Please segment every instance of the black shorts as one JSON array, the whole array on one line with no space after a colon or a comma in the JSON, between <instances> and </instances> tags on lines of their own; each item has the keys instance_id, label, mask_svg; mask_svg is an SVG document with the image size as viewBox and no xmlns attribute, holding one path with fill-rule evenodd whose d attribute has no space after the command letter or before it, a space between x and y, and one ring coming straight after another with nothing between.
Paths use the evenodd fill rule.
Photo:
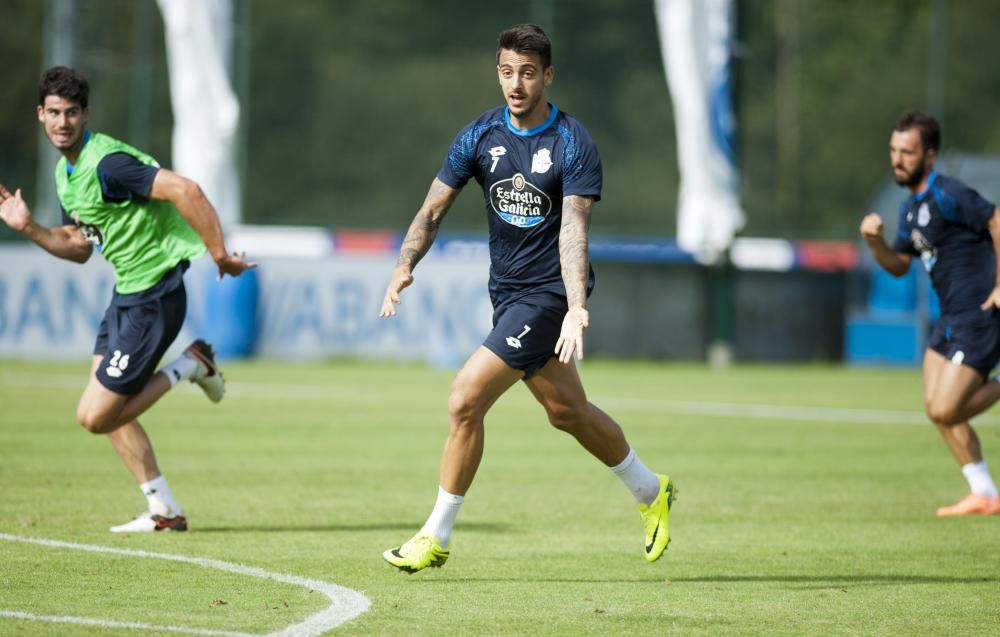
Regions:
<instances>
[{"instance_id":1,"label":"black shorts","mask_svg":"<svg viewBox=\"0 0 1000 637\"><path fill-rule=\"evenodd\" d=\"M554 354L554 350L560 334L562 323L568 308L565 297L550 293L544 293L523 298L509 304L502 305L494 312L493 319L494 328L482 344L498 356L510 367L524 371L524 381L529 378L545 365Z\"/></svg>"},{"instance_id":2,"label":"black shorts","mask_svg":"<svg viewBox=\"0 0 1000 637\"><path fill-rule=\"evenodd\" d=\"M139 393L153 375L159 362L180 331L186 314L186 291L182 281L173 289L159 296L137 303L120 304L117 295L108 308L100 326L93 354L104 356L96 371L97 380L106 388L120 395L133 395Z\"/></svg>"},{"instance_id":3,"label":"black shorts","mask_svg":"<svg viewBox=\"0 0 1000 637\"><path fill-rule=\"evenodd\" d=\"M935 325L927 341L927 347L955 363L968 366L976 370L984 380L988 380L991 372L1000 360L1000 310L993 309L987 312L978 312L957 318L942 318Z\"/></svg>"}]
</instances>

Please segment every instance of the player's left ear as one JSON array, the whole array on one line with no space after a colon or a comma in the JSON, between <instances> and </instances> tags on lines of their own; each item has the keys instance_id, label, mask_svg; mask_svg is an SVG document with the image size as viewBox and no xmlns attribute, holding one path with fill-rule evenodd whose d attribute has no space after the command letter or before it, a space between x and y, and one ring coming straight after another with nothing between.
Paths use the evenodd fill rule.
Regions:
<instances>
[{"instance_id":1,"label":"player's left ear","mask_svg":"<svg viewBox=\"0 0 1000 637\"><path fill-rule=\"evenodd\" d=\"M554 77L554 67L550 64L543 72L544 84L547 88L552 82Z\"/></svg>"}]
</instances>

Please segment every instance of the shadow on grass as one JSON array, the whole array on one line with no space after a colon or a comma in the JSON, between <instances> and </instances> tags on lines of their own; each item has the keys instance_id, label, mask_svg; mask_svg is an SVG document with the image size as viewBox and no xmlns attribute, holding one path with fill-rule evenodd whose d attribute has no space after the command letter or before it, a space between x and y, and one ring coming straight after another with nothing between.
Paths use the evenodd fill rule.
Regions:
<instances>
[{"instance_id":1,"label":"shadow on grass","mask_svg":"<svg viewBox=\"0 0 1000 637\"><path fill-rule=\"evenodd\" d=\"M304 524L300 525L290 524L255 524L235 526L217 526L213 525L192 527L192 533L301 533L312 532L323 533L381 531L397 531L413 533L419 530L421 522L416 521L411 522L397 522L358 524ZM505 523L485 522L462 522L462 529L487 533L511 533L514 527Z\"/></svg>"},{"instance_id":2,"label":"shadow on grass","mask_svg":"<svg viewBox=\"0 0 1000 637\"><path fill-rule=\"evenodd\" d=\"M528 576L521 577L494 578L486 577L455 577L441 576L420 581L428 583L483 582L493 583L498 582L581 583L589 584L660 583L665 585L685 583L704 584L722 583L727 584L756 583L799 584L799 588L841 588L868 585L960 584L1000 583L1000 578L992 576L982 577L968 577L901 575L896 576L876 575L763 575L729 576L724 575L697 577L672 577L665 575L629 578L580 578L534 577Z\"/></svg>"},{"instance_id":3,"label":"shadow on grass","mask_svg":"<svg viewBox=\"0 0 1000 637\"><path fill-rule=\"evenodd\" d=\"M671 582L700 583L765 583L770 582L788 584L797 584L821 586L853 585L914 584L957 584L1000 583L998 576L970 576L960 577L941 575L871 575L857 574L850 575L711 575L713 576L668 578Z\"/></svg>"}]
</instances>

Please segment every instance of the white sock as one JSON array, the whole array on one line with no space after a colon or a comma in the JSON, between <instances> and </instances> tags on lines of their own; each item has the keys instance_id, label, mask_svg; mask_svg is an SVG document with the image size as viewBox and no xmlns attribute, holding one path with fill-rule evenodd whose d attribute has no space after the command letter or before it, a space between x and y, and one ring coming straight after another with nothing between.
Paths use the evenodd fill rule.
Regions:
<instances>
[{"instance_id":1,"label":"white sock","mask_svg":"<svg viewBox=\"0 0 1000 637\"><path fill-rule=\"evenodd\" d=\"M632 448L629 452L624 460L616 466L611 467L611 471L617 475L633 495L636 502L648 505L652 504L659 492L659 477L644 465Z\"/></svg>"},{"instance_id":2,"label":"white sock","mask_svg":"<svg viewBox=\"0 0 1000 637\"><path fill-rule=\"evenodd\" d=\"M152 480L141 484L140 487L148 502L148 509L151 513L167 517L171 517L184 514L175 500L164 476L160 475Z\"/></svg>"},{"instance_id":3,"label":"white sock","mask_svg":"<svg viewBox=\"0 0 1000 637\"><path fill-rule=\"evenodd\" d=\"M439 486L438 496L433 511L421 529L421 533L431 534L439 540L442 548L446 548L450 542L450 536L460 508L464 500L464 496L450 494Z\"/></svg>"},{"instance_id":4,"label":"white sock","mask_svg":"<svg viewBox=\"0 0 1000 637\"><path fill-rule=\"evenodd\" d=\"M974 494L986 497L997 497L998 491L996 486L989 472L986 462L984 460L976 463L970 463L962 466L961 469L969 484L971 492Z\"/></svg>"},{"instance_id":5,"label":"white sock","mask_svg":"<svg viewBox=\"0 0 1000 637\"><path fill-rule=\"evenodd\" d=\"M159 370L165 373L172 387L182 380L190 379L194 374L198 367L198 363L195 359L182 355Z\"/></svg>"}]
</instances>

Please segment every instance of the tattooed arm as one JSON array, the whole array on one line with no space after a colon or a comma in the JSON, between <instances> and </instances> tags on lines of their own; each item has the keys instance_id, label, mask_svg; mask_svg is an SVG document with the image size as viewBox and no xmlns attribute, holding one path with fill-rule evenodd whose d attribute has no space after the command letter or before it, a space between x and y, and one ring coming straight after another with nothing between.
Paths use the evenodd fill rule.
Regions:
<instances>
[{"instance_id":1,"label":"tattooed arm","mask_svg":"<svg viewBox=\"0 0 1000 637\"><path fill-rule=\"evenodd\" d=\"M402 290L413 283L412 271L429 249L437 235L441 222L460 192L435 178L432 183L423 203L411 224L402 244L399 257L390 279L380 312L380 319L396 315L395 306L401 303L399 295Z\"/></svg>"},{"instance_id":2,"label":"tattooed arm","mask_svg":"<svg viewBox=\"0 0 1000 637\"><path fill-rule=\"evenodd\" d=\"M568 196L563 199L562 220L559 242L561 269L569 308L563 322L561 333L556 345L555 352L561 362L569 364L575 351L578 358L583 359L583 331L589 324L589 314L586 308L587 298L587 286L589 275L589 244L588 235L593 203L593 198L582 196Z\"/></svg>"}]
</instances>

